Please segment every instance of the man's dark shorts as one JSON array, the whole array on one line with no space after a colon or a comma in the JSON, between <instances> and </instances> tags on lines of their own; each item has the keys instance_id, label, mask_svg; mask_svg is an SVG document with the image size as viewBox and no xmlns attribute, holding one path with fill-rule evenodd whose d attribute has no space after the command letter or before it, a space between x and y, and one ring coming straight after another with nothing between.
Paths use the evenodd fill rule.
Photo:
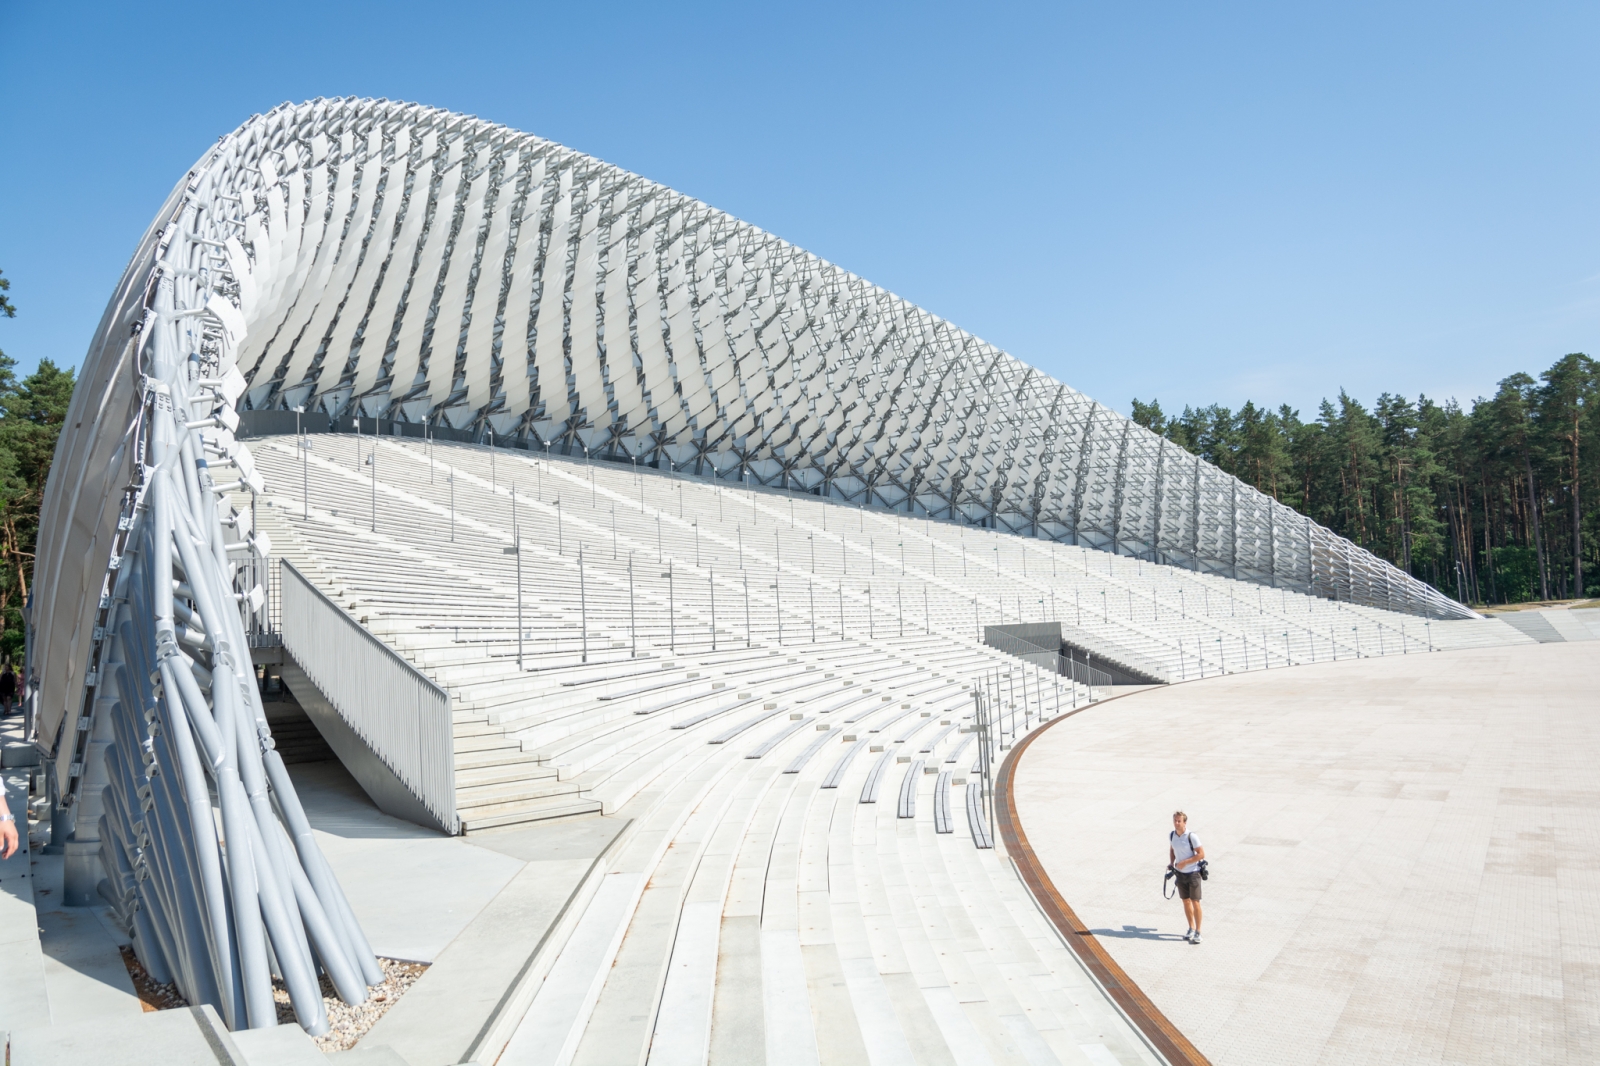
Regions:
<instances>
[{"instance_id":1,"label":"man's dark shorts","mask_svg":"<svg viewBox=\"0 0 1600 1066\"><path fill-rule=\"evenodd\" d=\"M1175 877L1178 895L1182 899L1200 901L1202 897L1202 886L1203 882L1198 872L1192 873L1178 872Z\"/></svg>"}]
</instances>

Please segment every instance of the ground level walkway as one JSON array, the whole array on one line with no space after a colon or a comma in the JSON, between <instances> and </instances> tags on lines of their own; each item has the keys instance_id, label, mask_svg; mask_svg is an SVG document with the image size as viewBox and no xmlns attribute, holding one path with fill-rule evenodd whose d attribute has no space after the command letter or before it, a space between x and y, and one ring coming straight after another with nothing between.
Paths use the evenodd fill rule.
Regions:
<instances>
[{"instance_id":1,"label":"ground level walkway","mask_svg":"<svg viewBox=\"0 0 1600 1066\"><path fill-rule=\"evenodd\" d=\"M1045 872L1085 926L1164 1014L1217 1066L1284 1066L1301 1063L1590 1063L1600 1059L1600 834L1600 643L1548 644L1339 662L1223 677L1142 692L1100 704L1052 725L1021 753L1014 793L1018 818ZM1187 945L1183 912L1160 892L1171 812L1184 808L1214 867L1205 891L1204 943Z\"/></svg>"}]
</instances>

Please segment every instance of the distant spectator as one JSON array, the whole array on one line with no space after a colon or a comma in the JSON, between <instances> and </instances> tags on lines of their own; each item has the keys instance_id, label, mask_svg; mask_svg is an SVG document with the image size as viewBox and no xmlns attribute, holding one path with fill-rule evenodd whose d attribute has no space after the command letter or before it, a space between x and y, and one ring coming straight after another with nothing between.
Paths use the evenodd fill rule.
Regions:
<instances>
[{"instance_id":1,"label":"distant spectator","mask_svg":"<svg viewBox=\"0 0 1600 1066\"><path fill-rule=\"evenodd\" d=\"M1169 836L1169 864L1175 872L1177 892L1182 902L1188 926L1184 939L1193 944L1201 943L1202 908L1201 903L1203 879L1199 869L1205 858L1205 850L1198 837L1187 830L1187 815L1178 810L1173 816L1173 831Z\"/></svg>"},{"instance_id":2,"label":"distant spectator","mask_svg":"<svg viewBox=\"0 0 1600 1066\"><path fill-rule=\"evenodd\" d=\"M17 678L9 662L0 673L0 709L0 717L9 717L13 712L13 705L16 701L18 685Z\"/></svg>"}]
</instances>

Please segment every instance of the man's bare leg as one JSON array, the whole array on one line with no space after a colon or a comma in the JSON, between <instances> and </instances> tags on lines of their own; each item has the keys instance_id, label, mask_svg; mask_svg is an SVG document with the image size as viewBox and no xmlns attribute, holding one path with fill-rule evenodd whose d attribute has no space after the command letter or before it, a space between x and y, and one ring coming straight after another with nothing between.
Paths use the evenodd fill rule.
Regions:
<instances>
[{"instance_id":1,"label":"man's bare leg","mask_svg":"<svg viewBox=\"0 0 1600 1066\"><path fill-rule=\"evenodd\" d=\"M1197 934L1200 932L1202 919L1202 905L1200 901L1196 900L1187 901L1192 911L1190 918L1192 927Z\"/></svg>"},{"instance_id":2,"label":"man's bare leg","mask_svg":"<svg viewBox=\"0 0 1600 1066\"><path fill-rule=\"evenodd\" d=\"M1198 919L1196 912L1198 908L1194 901L1186 898L1183 898L1182 902L1188 928L1196 931Z\"/></svg>"}]
</instances>

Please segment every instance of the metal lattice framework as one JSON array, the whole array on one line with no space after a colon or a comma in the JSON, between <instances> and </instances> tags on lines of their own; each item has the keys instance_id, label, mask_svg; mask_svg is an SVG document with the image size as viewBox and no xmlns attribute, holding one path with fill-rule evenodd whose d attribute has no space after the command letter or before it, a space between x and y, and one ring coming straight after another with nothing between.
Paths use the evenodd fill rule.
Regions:
<instances>
[{"instance_id":1,"label":"metal lattice framework","mask_svg":"<svg viewBox=\"0 0 1600 1066\"><path fill-rule=\"evenodd\" d=\"M249 335L241 355L252 410L295 407L442 425L567 452L617 456L1081 544L1301 591L1440 617L1471 616L1458 604L1232 477L968 333L749 224L620 169L542 139L443 111L379 101L337 100L281 108L240 128L205 163L239 202L242 227L227 249Z\"/></svg>"}]
</instances>

